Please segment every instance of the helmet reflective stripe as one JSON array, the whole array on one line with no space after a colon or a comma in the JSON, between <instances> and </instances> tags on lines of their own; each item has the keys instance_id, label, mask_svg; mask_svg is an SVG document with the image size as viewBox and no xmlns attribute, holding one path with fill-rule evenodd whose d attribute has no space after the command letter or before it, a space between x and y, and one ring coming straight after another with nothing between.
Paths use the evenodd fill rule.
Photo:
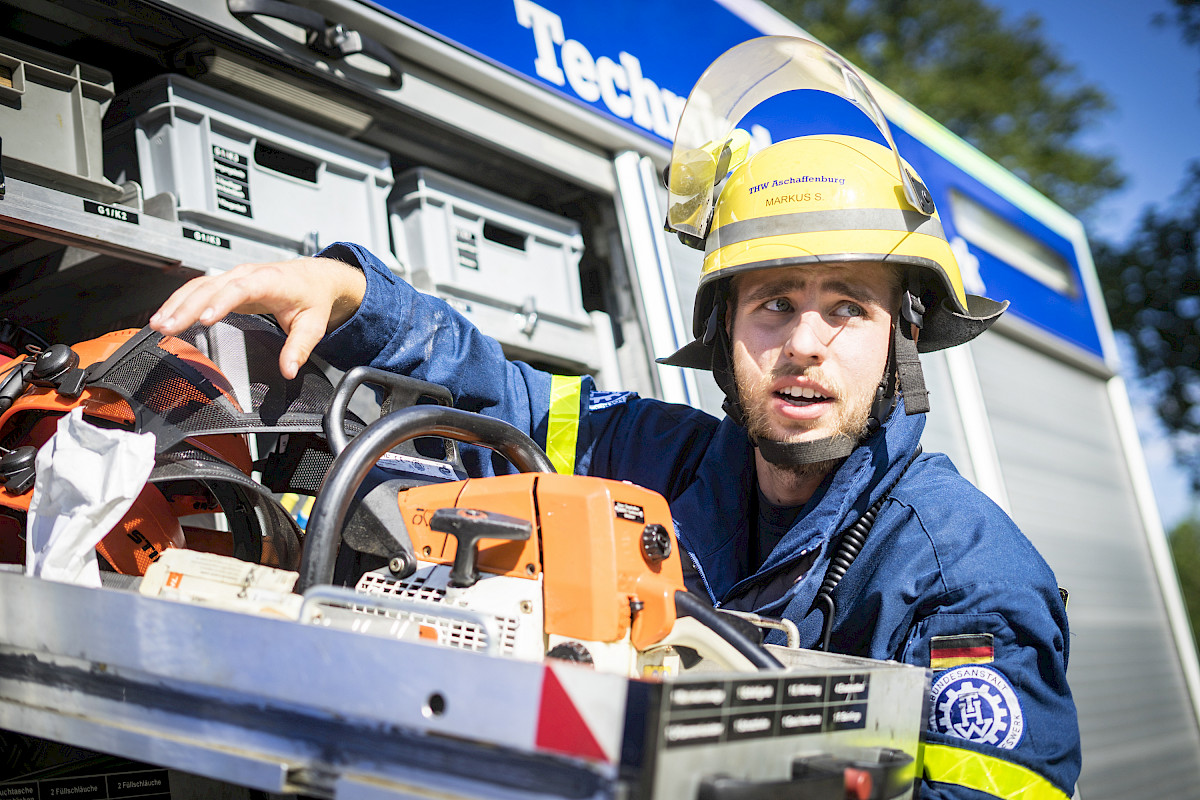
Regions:
<instances>
[{"instance_id":1,"label":"helmet reflective stripe","mask_svg":"<svg viewBox=\"0 0 1200 800\"><path fill-rule=\"evenodd\" d=\"M933 304L946 301L950 309L960 313L967 312L967 300L958 266L936 211L928 216L911 208L900 190L901 174L910 172L887 146L859 137L834 134L820 134L781 141L764 149L739 166L726 181L718 198L707 240L700 284L722 277L723 270L743 271L754 263L776 266L805 263L861 260L880 261L929 273L922 280Z\"/></svg>"},{"instance_id":2,"label":"helmet reflective stripe","mask_svg":"<svg viewBox=\"0 0 1200 800\"><path fill-rule=\"evenodd\" d=\"M915 211L896 209L863 209L828 210L792 213L728 223L708 236L705 252L707 256L721 247L778 234L871 230L917 233L946 239L940 220L935 217L928 217ZM711 268L706 257L706 269Z\"/></svg>"}]
</instances>

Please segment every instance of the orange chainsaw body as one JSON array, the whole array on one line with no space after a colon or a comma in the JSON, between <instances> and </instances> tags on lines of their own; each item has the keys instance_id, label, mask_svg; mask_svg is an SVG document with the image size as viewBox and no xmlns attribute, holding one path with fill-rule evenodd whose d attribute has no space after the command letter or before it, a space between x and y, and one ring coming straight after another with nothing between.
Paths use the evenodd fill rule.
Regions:
<instances>
[{"instance_id":1,"label":"orange chainsaw body","mask_svg":"<svg viewBox=\"0 0 1200 800\"><path fill-rule=\"evenodd\" d=\"M543 582L545 633L583 640L614 642L629 634L632 645L642 650L663 639L671 630L676 618L675 593L684 589L679 549L675 541L667 501L656 492L628 483L598 478L540 473L521 474L416 487L399 493L398 502L418 559L432 563L453 564L457 547L456 537L430 529L429 522L434 512L444 508L475 509L530 521L533 532L525 541L482 540L478 546L477 566L480 572ZM670 542L661 557L642 545L647 529Z\"/></svg>"}]
</instances>

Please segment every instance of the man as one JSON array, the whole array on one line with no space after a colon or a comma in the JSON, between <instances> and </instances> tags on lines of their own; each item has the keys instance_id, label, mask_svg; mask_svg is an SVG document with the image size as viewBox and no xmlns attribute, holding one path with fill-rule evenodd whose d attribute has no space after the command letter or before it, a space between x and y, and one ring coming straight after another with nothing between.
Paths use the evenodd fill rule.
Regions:
<instances>
[{"instance_id":1,"label":"man","mask_svg":"<svg viewBox=\"0 0 1200 800\"><path fill-rule=\"evenodd\" d=\"M666 361L711 370L727 397L725 419L634 395L594 392L590 378L560 378L505 359L498 346L440 301L414 291L364 249L343 243L327 248L321 258L243 267L185 285L150 321L162 333L176 333L195 321L210 323L232 311L273 314L290 333L280 366L290 378L314 348L338 367L365 363L446 385L458 407L505 419L546 447L559 470L629 480L662 493L669 502L685 558L688 588L718 605L794 620L805 646L931 667L934 677L921 797L1070 797L1079 771L1079 734L1066 674L1068 641L1065 607L1051 571L1005 513L963 479L943 455L919 453L925 396L916 352L963 343L987 328L1004 306L967 294L932 205L922 212L905 199L924 190L888 147L849 136L810 136L773 144L731 172L716 204L695 311L696 340ZM838 178L819 193L772 194L754 189L800 165ZM486 474L493 466L481 458L467 468Z\"/></svg>"}]
</instances>

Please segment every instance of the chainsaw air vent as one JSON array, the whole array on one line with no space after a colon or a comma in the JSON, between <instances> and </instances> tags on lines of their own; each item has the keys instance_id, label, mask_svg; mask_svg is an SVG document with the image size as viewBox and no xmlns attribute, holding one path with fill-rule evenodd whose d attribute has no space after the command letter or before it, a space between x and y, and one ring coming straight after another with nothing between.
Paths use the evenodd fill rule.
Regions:
<instances>
[{"instance_id":1,"label":"chainsaw air vent","mask_svg":"<svg viewBox=\"0 0 1200 800\"><path fill-rule=\"evenodd\" d=\"M425 576L418 574L409 579L397 581L369 571L361 577L355 589L362 594L390 596L429 605L428 613L383 609L375 607L357 609L363 612L380 615L396 620L398 624L394 631L397 638L412 638L415 632L418 638L445 646L479 652L487 648L487 633L482 626L450 616L440 615L437 606L445 604L446 589L428 584ZM515 617L496 615L495 619L498 638L497 646L500 653L506 656L515 656L519 620Z\"/></svg>"}]
</instances>

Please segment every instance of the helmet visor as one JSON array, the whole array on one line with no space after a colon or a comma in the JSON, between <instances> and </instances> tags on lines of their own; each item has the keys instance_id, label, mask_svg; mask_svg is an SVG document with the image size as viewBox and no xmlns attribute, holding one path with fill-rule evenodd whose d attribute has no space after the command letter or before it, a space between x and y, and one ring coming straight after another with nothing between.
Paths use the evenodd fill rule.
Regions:
<instances>
[{"instance_id":1,"label":"helmet visor","mask_svg":"<svg viewBox=\"0 0 1200 800\"><path fill-rule=\"evenodd\" d=\"M929 215L934 211L926 193L920 191L902 163L885 117L861 76L844 59L813 41L787 36L766 36L747 41L728 50L709 66L692 90L679 120L668 176L669 197L667 223L668 229L699 238L706 237L712 209L714 189L728 165L727 146L731 148L735 128L751 110L775 96L795 90L818 90L840 97L857 107L874 123L895 155L906 198L913 207Z\"/></svg>"}]
</instances>

